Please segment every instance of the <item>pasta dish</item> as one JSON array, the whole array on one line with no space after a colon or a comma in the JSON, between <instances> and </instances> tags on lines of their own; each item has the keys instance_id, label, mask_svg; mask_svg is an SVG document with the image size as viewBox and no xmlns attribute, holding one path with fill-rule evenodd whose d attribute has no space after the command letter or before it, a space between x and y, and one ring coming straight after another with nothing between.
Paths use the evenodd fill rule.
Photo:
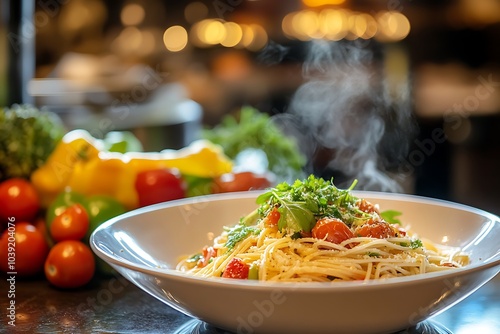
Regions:
<instances>
[{"instance_id":1,"label":"pasta dish","mask_svg":"<svg viewBox=\"0 0 500 334\"><path fill-rule=\"evenodd\" d=\"M331 182L311 175L306 180L298 180L291 184L281 183L258 196L257 200L258 208L241 219L236 225L227 227L213 240L213 244L204 246L200 251L181 260L176 268L191 275L206 277L219 277L268 281L299 282L321 282L381 279L414 275L461 267L469 263L469 257L458 249L436 244L411 234L402 224L398 217L403 213L390 210L382 212L377 204L354 196L351 191L356 186L356 181L347 189L339 189Z\"/></svg>"}]
</instances>

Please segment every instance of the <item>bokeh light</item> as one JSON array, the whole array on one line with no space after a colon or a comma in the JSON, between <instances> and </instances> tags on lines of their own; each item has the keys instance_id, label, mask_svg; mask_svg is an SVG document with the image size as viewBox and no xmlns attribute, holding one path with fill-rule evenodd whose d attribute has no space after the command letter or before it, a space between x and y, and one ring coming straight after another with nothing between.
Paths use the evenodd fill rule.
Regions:
<instances>
[{"instance_id":1,"label":"bokeh light","mask_svg":"<svg viewBox=\"0 0 500 334\"><path fill-rule=\"evenodd\" d=\"M353 11L344 9L325 8L319 11L308 9L290 13L285 16L282 21L282 31L287 37L304 41L315 39L340 40L341 39L368 39L375 38L386 42L402 40L410 33L410 23L407 17L400 12L390 11L386 11L379 13L374 16L367 13Z\"/></svg>"},{"instance_id":2,"label":"bokeh light","mask_svg":"<svg viewBox=\"0 0 500 334\"><path fill-rule=\"evenodd\" d=\"M185 28L176 24L175 26L172 26L165 30L163 37L163 41L165 46L169 51L173 52L177 52L183 50L186 46L188 42L188 34Z\"/></svg>"},{"instance_id":3,"label":"bokeh light","mask_svg":"<svg viewBox=\"0 0 500 334\"><path fill-rule=\"evenodd\" d=\"M123 25L127 26L138 25L143 22L143 21L145 17L145 11L143 7L139 4L133 3L129 3L131 4L126 4L123 8L120 14L120 18Z\"/></svg>"},{"instance_id":4,"label":"bokeh light","mask_svg":"<svg viewBox=\"0 0 500 334\"><path fill-rule=\"evenodd\" d=\"M207 18L209 12L208 8L204 3L200 2L192 2L185 7L184 12L184 16L187 22L191 24L193 24Z\"/></svg>"}]
</instances>

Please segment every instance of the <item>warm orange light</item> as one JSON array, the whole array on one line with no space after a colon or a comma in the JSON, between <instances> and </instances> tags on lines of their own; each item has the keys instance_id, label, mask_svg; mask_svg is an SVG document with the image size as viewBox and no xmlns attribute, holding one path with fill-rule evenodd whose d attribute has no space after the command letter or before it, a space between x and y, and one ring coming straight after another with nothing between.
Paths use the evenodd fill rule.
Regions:
<instances>
[{"instance_id":1,"label":"warm orange light","mask_svg":"<svg viewBox=\"0 0 500 334\"><path fill-rule=\"evenodd\" d=\"M138 4L132 3L124 6L120 14L121 21L123 25L127 26L136 25L140 24L144 19L145 15L145 11L143 7Z\"/></svg>"},{"instance_id":2,"label":"warm orange light","mask_svg":"<svg viewBox=\"0 0 500 334\"><path fill-rule=\"evenodd\" d=\"M255 24L251 24L250 27L253 32L254 37L250 44L246 48L251 51L256 51L260 50L266 46L268 41L268 36L265 30L262 26Z\"/></svg>"},{"instance_id":3,"label":"warm orange light","mask_svg":"<svg viewBox=\"0 0 500 334\"><path fill-rule=\"evenodd\" d=\"M202 36L203 36L202 40L208 44L214 45L218 44L222 42L226 36L226 31L225 27L223 23L217 20L212 20L205 26L204 27L204 31L201 32Z\"/></svg>"},{"instance_id":4,"label":"warm orange light","mask_svg":"<svg viewBox=\"0 0 500 334\"><path fill-rule=\"evenodd\" d=\"M345 2L345 0L302 0L303 4L309 7L316 7L330 5L337 5L341 4Z\"/></svg>"},{"instance_id":5,"label":"warm orange light","mask_svg":"<svg viewBox=\"0 0 500 334\"><path fill-rule=\"evenodd\" d=\"M288 14L283 18L282 23L282 30L286 36L291 37L295 36L294 35L293 22L293 18L295 14L293 12Z\"/></svg>"},{"instance_id":6,"label":"warm orange light","mask_svg":"<svg viewBox=\"0 0 500 334\"><path fill-rule=\"evenodd\" d=\"M410 23L407 17L401 13L393 11L383 12L378 14L377 20L379 28L379 33L377 34L377 38L383 41L396 41L404 39L409 33L411 28Z\"/></svg>"},{"instance_id":7,"label":"warm orange light","mask_svg":"<svg viewBox=\"0 0 500 334\"><path fill-rule=\"evenodd\" d=\"M243 35L243 31L241 27L237 23L231 22L226 22L225 24L224 22L225 32L225 36L223 40L221 41L221 45L225 46L226 47L233 47L237 45L241 40Z\"/></svg>"},{"instance_id":8,"label":"warm orange light","mask_svg":"<svg viewBox=\"0 0 500 334\"><path fill-rule=\"evenodd\" d=\"M164 33L163 37L163 41L165 46L169 51L176 52L183 50L186 46L188 41L188 35L186 29L181 26L175 25L177 26L172 26L167 29Z\"/></svg>"},{"instance_id":9,"label":"warm orange light","mask_svg":"<svg viewBox=\"0 0 500 334\"><path fill-rule=\"evenodd\" d=\"M368 14L364 13L356 13L350 17L349 23L351 32L355 38L359 38L368 39L374 37L378 29L376 20Z\"/></svg>"},{"instance_id":10,"label":"warm orange light","mask_svg":"<svg viewBox=\"0 0 500 334\"><path fill-rule=\"evenodd\" d=\"M323 8L319 11L308 9L290 13L283 18L282 23L282 30L286 36L300 40L307 41L313 39L322 39L335 40L346 39L353 40L358 38L367 39L376 38L381 41L390 42L404 39L409 34L411 26L408 18L400 12L392 11L386 11L379 13L375 17L367 13L350 11L346 9Z\"/></svg>"},{"instance_id":11,"label":"warm orange light","mask_svg":"<svg viewBox=\"0 0 500 334\"><path fill-rule=\"evenodd\" d=\"M326 9L321 12L319 16L320 24L320 29L325 37L330 40L339 40L345 37L347 31L348 23L348 19L346 11L342 10Z\"/></svg>"},{"instance_id":12,"label":"warm orange light","mask_svg":"<svg viewBox=\"0 0 500 334\"><path fill-rule=\"evenodd\" d=\"M253 42L255 35L253 29L248 25L242 24L240 26L242 30L242 38L240 42L240 43L236 46L246 48Z\"/></svg>"},{"instance_id":13,"label":"warm orange light","mask_svg":"<svg viewBox=\"0 0 500 334\"><path fill-rule=\"evenodd\" d=\"M211 20L207 19L205 19L194 24L191 29L190 32L190 41L195 45L199 47L204 47L208 46L208 44L205 39L204 32L207 26Z\"/></svg>"}]
</instances>

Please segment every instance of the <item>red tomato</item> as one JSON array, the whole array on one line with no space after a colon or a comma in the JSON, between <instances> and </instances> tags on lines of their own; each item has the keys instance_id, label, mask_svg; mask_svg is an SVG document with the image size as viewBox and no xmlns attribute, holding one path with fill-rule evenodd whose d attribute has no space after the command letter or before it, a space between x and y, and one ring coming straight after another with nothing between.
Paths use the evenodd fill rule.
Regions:
<instances>
[{"instance_id":1,"label":"red tomato","mask_svg":"<svg viewBox=\"0 0 500 334\"><path fill-rule=\"evenodd\" d=\"M254 190L264 189L270 187L271 183L270 179L266 175L262 175L250 172L238 172L234 173L227 173L220 176L215 179L212 188L212 193L219 193L232 192Z\"/></svg>"},{"instance_id":2,"label":"red tomato","mask_svg":"<svg viewBox=\"0 0 500 334\"><path fill-rule=\"evenodd\" d=\"M356 201L356 204L360 210L366 213L371 213L376 212L374 213L379 213L379 208L377 204L375 204L375 205L368 201L364 199L363 199Z\"/></svg>"},{"instance_id":3,"label":"red tomato","mask_svg":"<svg viewBox=\"0 0 500 334\"><path fill-rule=\"evenodd\" d=\"M59 215L55 217L50 227L50 234L55 241L72 240L80 240L84 238L90 226L89 216L85 208L80 203L75 203L67 208Z\"/></svg>"},{"instance_id":4,"label":"red tomato","mask_svg":"<svg viewBox=\"0 0 500 334\"><path fill-rule=\"evenodd\" d=\"M135 182L135 188L137 192L139 200L139 206L145 206L186 197L186 186L181 177L174 169L158 169L156 170L149 170L138 173Z\"/></svg>"},{"instance_id":5,"label":"red tomato","mask_svg":"<svg viewBox=\"0 0 500 334\"><path fill-rule=\"evenodd\" d=\"M7 228L2 234L0 241L0 269L5 272L15 272L20 276L31 276L42 272L45 259L49 251L49 248L43 234L33 225L27 222L18 222L11 225L9 224Z\"/></svg>"},{"instance_id":6,"label":"red tomato","mask_svg":"<svg viewBox=\"0 0 500 334\"><path fill-rule=\"evenodd\" d=\"M378 238L382 239L384 238L395 237L396 233L395 229L391 227L391 225L384 221L374 221L370 220L370 221L357 228L356 228L354 232L356 236Z\"/></svg>"},{"instance_id":7,"label":"red tomato","mask_svg":"<svg viewBox=\"0 0 500 334\"><path fill-rule=\"evenodd\" d=\"M198 267L205 267L209 262L209 260L217 255L217 251L211 246L205 246L202 251L202 253L203 259L200 259L197 264Z\"/></svg>"},{"instance_id":8,"label":"red tomato","mask_svg":"<svg viewBox=\"0 0 500 334\"><path fill-rule=\"evenodd\" d=\"M232 258L224 271L222 277L226 278L243 279L248 279L249 272L250 266L242 261L241 259L237 258Z\"/></svg>"},{"instance_id":9,"label":"red tomato","mask_svg":"<svg viewBox=\"0 0 500 334\"><path fill-rule=\"evenodd\" d=\"M61 288L77 288L85 285L92 279L95 271L95 261L94 256L90 248L81 241L73 240L66 240L58 243L53 246L48 255L44 267L45 275L49 282L55 286Z\"/></svg>"},{"instance_id":10,"label":"red tomato","mask_svg":"<svg viewBox=\"0 0 500 334\"><path fill-rule=\"evenodd\" d=\"M354 235L350 228L343 222L340 219L327 217L318 220L312 230L312 237L319 239L324 239L328 241L333 243L338 244L346 240L354 237Z\"/></svg>"},{"instance_id":11,"label":"red tomato","mask_svg":"<svg viewBox=\"0 0 500 334\"><path fill-rule=\"evenodd\" d=\"M277 226L281 216L280 213L276 207L274 207L268 214L266 217L266 221L269 226Z\"/></svg>"},{"instance_id":12,"label":"red tomato","mask_svg":"<svg viewBox=\"0 0 500 334\"><path fill-rule=\"evenodd\" d=\"M0 183L0 218L4 224L7 223L7 219L10 217L14 217L18 221L25 221L32 222L35 218L40 208L40 202L38 194L32 184L27 180L20 178L12 178Z\"/></svg>"}]
</instances>

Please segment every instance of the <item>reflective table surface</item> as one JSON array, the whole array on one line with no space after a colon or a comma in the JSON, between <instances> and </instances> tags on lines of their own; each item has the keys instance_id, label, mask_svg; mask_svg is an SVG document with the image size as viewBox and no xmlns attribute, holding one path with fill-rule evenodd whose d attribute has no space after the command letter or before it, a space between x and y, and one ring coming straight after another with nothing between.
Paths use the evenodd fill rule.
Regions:
<instances>
[{"instance_id":1,"label":"reflective table surface","mask_svg":"<svg viewBox=\"0 0 500 334\"><path fill-rule=\"evenodd\" d=\"M0 285L0 309L2 314L0 322L0 333L149 333L200 334L230 334L208 324L184 315L153 298L120 276L96 280L85 288L69 291L60 290L52 287L44 279L24 280L16 279L12 285L7 276L3 276ZM500 334L500 274L464 300L446 311L411 328L398 332L402 334L418 333L423 334L463 334L467 333L488 334ZM12 302L16 307L12 311Z\"/></svg>"}]
</instances>

